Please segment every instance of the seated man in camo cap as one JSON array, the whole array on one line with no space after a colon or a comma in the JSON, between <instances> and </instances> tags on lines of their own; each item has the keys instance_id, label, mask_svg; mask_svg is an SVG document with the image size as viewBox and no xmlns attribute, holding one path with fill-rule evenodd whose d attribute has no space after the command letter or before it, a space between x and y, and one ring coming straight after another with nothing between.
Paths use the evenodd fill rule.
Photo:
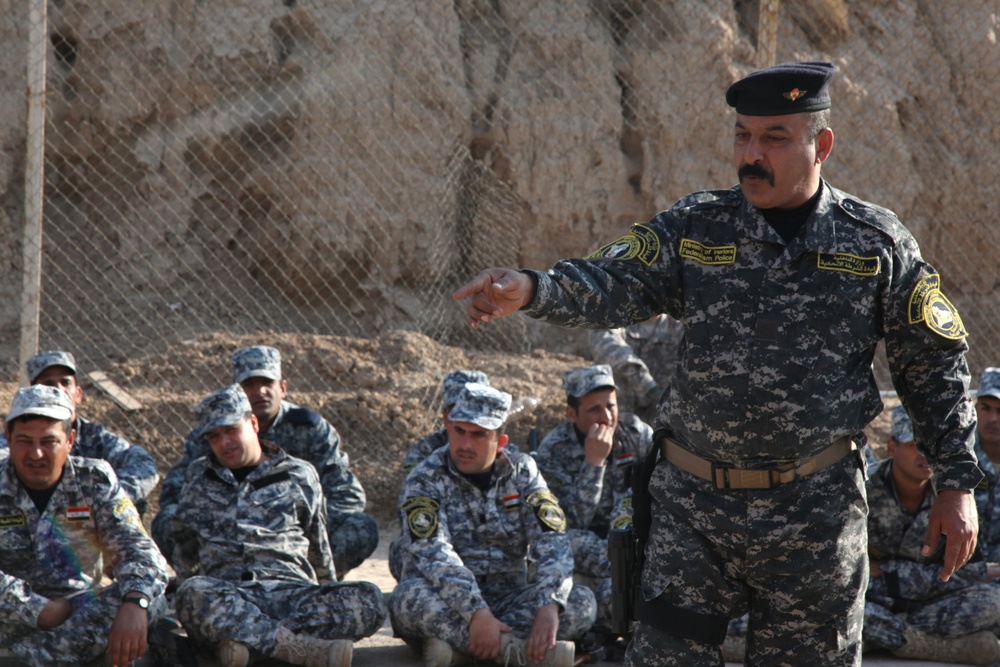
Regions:
<instances>
[{"instance_id":1,"label":"seated man in camo cap","mask_svg":"<svg viewBox=\"0 0 1000 667\"><path fill-rule=\"evenodd\" d=\"M192 462L186 469L186 477L173 518L175 545L171 560L182 582L176 593L177 615L195 641L213 648L222 667L246 667L252 655L261 654L298 665L330 667L350 667L353 641L376 633L387 614L381 590L367 582L332 583L332 557L327 533L325 500L315 467L258 436L259 422L243 389L235 383L206 397L197 408L197 434L208 443L211 453Z\"/></svg>"},{"instance_id":2,"label":"seated man in camo cap","mask_svg":"<svg viewBox=\"0 0 1000 667\"><path fill-rule=\"evenodd\" d=\"M448 443L446 426L449 412L458 399L467 383L472 382L490 386L489 380L485 373L469 370L457 370L445 375L442 382L442 401L441 416L443 425L441 429L423 438L413 445L406 454L403 461L402 468L406 473L410 470L437 448L444 446Z\"/></svg>"},{"instance_id":3,"label":"seated man in camo cap","mask_svg":"<svg viewBox=\"0 0 1000 667\"><path fill-rule=\"evenodd\" d=\"M468 383L448 418L449 447L437 449L411 471L404 484L398 507L401 524L407 527L404 537L406 554L402 579L388 600L394 630L409 643L422 642L425 667L443 667L462 664L473 659L496 660L499 664L573 667L574 641L588 630L595 616L593 593L572 581L572 557L565 529L565 516L530 456L505 451L504 424L510 408L510 395L480 384ZM530 559L537 567L534 576L529 577L527 563Z\"/></svg>"},{"instance_id":4,"label":"seated man in camo cap","mask_svg":"<svg viewBox=\"0 0 1000 667\"><path fill-rule=\"evenodd\" d=\"M867 482L868 512L868 548L870 575L865 600L863 634L865 645L889 650L897 657L992 666L1000 660L1000 642L994 633L1000 626L1000 587L993 583L1000 574L1000 565L985 561L979 552L945 583L939 577L942 553L925 554L925 542L932 505L938 494L934 472L923 454L916 448L914 427L905 409L901 405L892 412L891 436L887 444L887 456Z\"/></svg>"},{"instance_id":5,"label":"seated man in camo cap","mask_svg":"<svg viewBox=\"0 0 1000 667\"><path fill-rule=\"evenodd\" d=\"M990 367L983 370L976 396L977 429L974 447L980 467L985 476L985 483L974 490L980 518L979 543L986 553L989 560L1000 561L1000 367Z\"/></svg>"},{"instance_id":6,"label":"seated man in camo cap","mask_svg":"<svg viewBox=\"0 0 1000 667\"><path fill-rule=\"evenodd\" d=\"M233 381L241 386L247 395L260 427L261 437L273 442L291 455L312 463L319 473L327 503L329 536L338 579L359 565L374 551L378 541L378 529L375 520L364 513L366 496L360 483L350 470L348 456L342 449L339 435L331 424L314 411L300 407L286 400L287 382L282 376L280 352L273 347L257 346L236 350L231 357ZM196 429L186 438L183 457L168 471L160 497L160 511L152 525L153 536L165 554L172 554L171 518L187 466L194 460L209 453L208 444Z\"/></svg>"},{"instance_id":7,"label":"seated man in camo cap","mask_svg":"<svg viewBox=\"0 0 1000 667\"><path fill-rule=\"evenodd\" d=\"M108 462L115 471L120 485L133 502L141 515L145 512L148 496L159 481L157 465L152 456L141 447L130 443L122 437L107 430L102 424L85 419L79 413L78 409L83 400L83 391L76 378L77 368L73 355L64 351L44 351L29 359L26 364L27 377L32 385L43 385L55 387L67 393L73 401L75 415L73 427L76 433L76 438L73 451L74 456L102 459ZM5 439L0 438L0 450L6 450L8 445Z\"/></svg>"},{"instance_id":8,"label":"seated man in camo cap","mask_svg":"<svg viewBox=\"0 0 1000 667\"><path fill-rule=\"evenodd\" d=\"M576 574L585 577L598 593L598 614L594 629L610 631L610 564L607 554L607 539L615 506L628 492L630 482L629 472L632 464L642 460L650 448L652 428L631 413L618 414L616 387L611 367L603 364L574 369L565 373L562 379L567 398L566 419L543 438L536 456L538 467L567 515L567 529L573 548Z\"/></svg>"},{"instance_id":9,"label":"seated man in camo cap","mask_svg":"<svg viewBox=\"0 0 1000 667\"><path fill-rule=\"evenodd\" d=\"M108 665L126 666L146 653L148 628L165 611L166 563L147 533L134 506L107 461L74 456L74 403L68 394L51 386L36 385L17 390L6 418L5 429L10 455L0 462L0 645L10 650L22 662L37 667L86 663L104 656Z\"/></svg>"}]
</instances>

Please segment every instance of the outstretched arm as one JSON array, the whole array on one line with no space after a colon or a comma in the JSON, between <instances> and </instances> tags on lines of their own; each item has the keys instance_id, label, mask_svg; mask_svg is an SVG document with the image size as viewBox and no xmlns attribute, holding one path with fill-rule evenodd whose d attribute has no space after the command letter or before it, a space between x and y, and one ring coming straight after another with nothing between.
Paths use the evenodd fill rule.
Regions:
<instances>
[{"instance_id":1,"label":"outstretched arm","mask_svg":"<svg viewBox=\"0 0 1000 667\"><path fill-rule=\"evenodd\" d=\"M535 294L535 285L533 280L524 273L510 269L500 268L491 268L480 272L477 276L457 290L453 295L453 299L460 300L470 297L467 304L467 320L473 328L477 328L481 322L489 322L492 318L507 316L533 301Z\"/></svg>"}]
</instances>

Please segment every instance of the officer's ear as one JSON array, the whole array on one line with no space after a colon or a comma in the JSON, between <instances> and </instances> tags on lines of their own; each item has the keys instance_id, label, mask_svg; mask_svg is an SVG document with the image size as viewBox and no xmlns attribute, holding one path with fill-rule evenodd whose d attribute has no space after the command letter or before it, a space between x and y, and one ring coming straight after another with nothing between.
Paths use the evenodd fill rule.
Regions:
<instances>
[{"instance_id":1,"label":"officer's ear","mask_svg":"<svg viewBox=\"0 0 1000 667\"><path fill-rule=\"evenodd\" d=\"M565 413L565 417L567 420L574 421L577 417L577 413L576 409L571 406L567 404Z\"/></svg>"},{"instance_id":2,"label":"officer's ear","mask_svg":"<svg viewBox=\"0 0 1000 667\"><path fill-rule=\"evenodd\" d=\"M898 447L898 442L895 438L891 437L887 439L887 457L892 458L896 452Z\"/></svg>"},{"instance_id":3,"label":"officer's ear","mask_svg":"<svg viewBox=\"0 0 1000 667\"><path fill-rule=\"evenodd\" d=\"M501 451L506 445L509 441L509 437L505 434L498 435L497 444L497 452Z\"/></svg>"}]
</instances>

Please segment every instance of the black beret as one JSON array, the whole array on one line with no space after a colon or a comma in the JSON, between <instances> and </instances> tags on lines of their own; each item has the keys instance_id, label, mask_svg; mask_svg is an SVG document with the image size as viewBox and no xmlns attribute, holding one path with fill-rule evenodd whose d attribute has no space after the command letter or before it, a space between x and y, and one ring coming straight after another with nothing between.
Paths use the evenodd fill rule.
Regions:
<instances>
[{"instance_id":1,"label":"black beret","mask_svg":"<svg viewBox=\"0 0 1000 667\"><path fill-rule=\"evenodd\" d=\"M752 73L731 85L726 92L726 102L740 114L752 116L772 116L817 111L830 108L831 104L828 89L828 84L836 72L835 66L828 62L794 62L775 65Z\"/></svg>"}]
</instances>

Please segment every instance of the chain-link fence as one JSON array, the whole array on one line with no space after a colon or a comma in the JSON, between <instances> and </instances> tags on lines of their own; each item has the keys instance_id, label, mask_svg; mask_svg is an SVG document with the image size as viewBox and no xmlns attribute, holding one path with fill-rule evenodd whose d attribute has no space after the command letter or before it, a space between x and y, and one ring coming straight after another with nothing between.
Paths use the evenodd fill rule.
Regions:
<instances>
[{"instance_id":1,"label":"chain-link fence","mask_svg":"<svg viewBox=\"0 0 1000 667\"><path fill-rule=\"evenodd\" d=\"M453 288L486 264L544 267L561 256L583 255L690 191L733 185L729 143L732 116L721 95L729 83L762 63L758 43L771 44L777 60L830 59L841 69L833 88L836 147L823 172L835 186L896 211L918 239L971 332L973 374L1000 360L994 329L1000 321L997 261L1000 169L985 149L1000 140L989 102L1000 98L997 0L914 2L699 0L453 0L168 0L160 3L114 0L8 0L1 4L3 223L8 231L0 253L10 279L1 287L0 322L6 337L4 372L12 381L18 371L16 340L31 338L30 298L20 305L38 248L22 231L34 201L44 202L39 347L71 349L84 369L102 369L127 392L142 397L171 386L175 416L111 409L103 416L110 426L140 439L149 429L178 444L188 428L187 406L228 379L228 352L235 343L271 342L288 333L371 338L399 329L417 330L439 344L522 352L533 346L580 352L579 338L513 317L472 335L450 297ZM44 51L44 190L32 184L31 98L28 61ZM300 397L346 380L317 374L292 379ZM173 368L195 341L217 355ZM439 377L433 377L420 397L431 425ZM385 433L358 433L365 443L384 442Z\"/></svg>"}]
</instances>

